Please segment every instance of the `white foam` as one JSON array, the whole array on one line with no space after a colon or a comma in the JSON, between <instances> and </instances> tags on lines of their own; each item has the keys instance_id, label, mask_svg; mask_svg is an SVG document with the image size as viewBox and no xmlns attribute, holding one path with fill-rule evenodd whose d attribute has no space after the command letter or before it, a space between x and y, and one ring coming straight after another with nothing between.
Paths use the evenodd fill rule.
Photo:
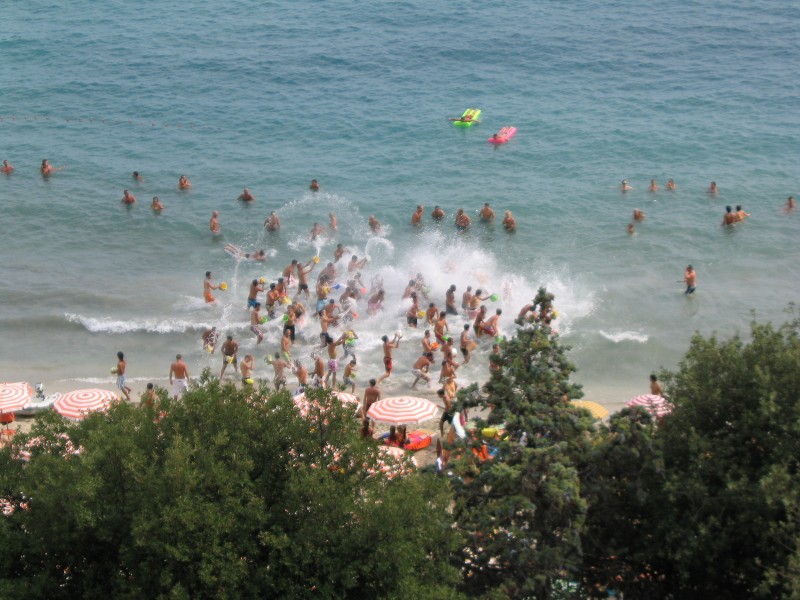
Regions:
<instances>
[{"instance_id":1,"label":"white foam","mask_svg":"<svg viewBox=\"0 0 800 600\"><path fill-rule=\"evenodd\" d=\"M626 331L611 333L599 329L598 333L603 337L615 343L630 341L641 343L646 343L650 337L646 334L634 331Z\"/></svg>"},{"instance_id":2,"label":"white foam","mask_svg":"<svg viewBox=\"0 0 800 600\"><path fill-rule=\"evenodd\" d=\"M68 313L63 316L69 322L79 324L92 333L110 333L117 334L133 332L141 332L165 334L170 333L180 333L188 331L201 331L213 326L211 322L200 322L177 319L165 319L119 320L108 317L101 317L97 318Z\"/></svg>"}]
</instances>

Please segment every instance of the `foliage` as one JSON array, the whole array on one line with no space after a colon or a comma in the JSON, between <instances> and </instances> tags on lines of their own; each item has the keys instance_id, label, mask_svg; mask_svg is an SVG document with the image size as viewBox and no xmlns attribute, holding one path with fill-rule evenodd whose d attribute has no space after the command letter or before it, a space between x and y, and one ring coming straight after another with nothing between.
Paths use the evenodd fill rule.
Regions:
<instances>
[{"instance_id":1,"label":"foliage","mask_svg":"<svg viewBox=\"0 0 800 600\"><path fill-rule=\"evenodd\" d=\"M154 407L136 407L122 403L77 423L67 423L52 413L37 420L30 437L46 441L31 447L29 462L21 463L19 446L0 453L0 496L9 499L17 510L0 521L0 597L56 598L92 597L168 598L247 597L393 598L426 595L449 598L459 578L448 556L460 546L447 511L451 499L445 485L429 475L417 474L391 479L381 474L378 447L358 437L356 421L332 394L309 391L313 406L302 418L288 394L259 389L240 390L208 379L175 403L163 393ZM64 456L64 434L81 451Z\"/></svg>"},{"instance_id":2,"label":"foliage","mask_svg":"<svg viewBox=\"0 0 800 600\"><path fill-rule=\"evenodd\" d=\"M468 538L461 562L467 593L473 595L499 595L510 598L553 597L555 585L574 578L578 571L581 553L580 538L586 507L580 493L578 470L590 439L591 420L587 413L569 406L567 399L581 396L580 388L568 380L574 368L566 358L566 351L547 323L538 320L523 327L514 338L501 344L501 353L490 358L499 367L485 387L485 396L471 388L460 395L461 406L491 409L488 422L503 425L505 436L495 443L497 451L493 460L481 461L470 449L480 447L480 439L472 437L461 459L455 462L453 470L459 477L454 483L457 523Z\"/></svg>"}]
</instances>

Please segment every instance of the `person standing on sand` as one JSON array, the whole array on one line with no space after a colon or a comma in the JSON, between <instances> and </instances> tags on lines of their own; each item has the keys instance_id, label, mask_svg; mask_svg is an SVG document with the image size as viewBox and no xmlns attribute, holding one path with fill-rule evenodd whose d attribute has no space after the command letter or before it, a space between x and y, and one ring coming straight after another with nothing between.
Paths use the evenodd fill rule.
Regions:
<instances>
[{"instance_id":1,"label":"person standing on sand","mask_svg":"<svg viewBox=\"0 0 800 600\"><path fill-rule=\"evenodd\" d=\"M650 374L650 388L651 394L659 396L663 396L663 391L660 384L657 379L657 376L654 374Z\"/></svg>"},{"instance_id":2,"label":"person standing on sand","mask_svg":"<svg viewBox=\"0 0 800 600\"><path fill-rule=\"evenodd\" d=\"M367 414L369 409L373 404L381 399L381 391L377 386L377 381L374 379L369 379L369 387L366 388L364 392L363 403L361 409L361 417L366 420L368 420Z\"/></svg>"},{"instance_id":3,"label":"person standing on sand","mask_svg":"<svg viewBox=\"0 0 800 600\"><path fill-rule=\"evenodd\" d=\"M692 265L688 265L685 271L684 278L687 287L686 288L685 294L689 295L694 293L696 289L696 273L693 268Z\"/></svg>"},{"instance_id":4,"label":"person standing on sand","mask_svg":"<svg viewBox=\"0 0 800 600\"><path fill-rule=\"evenodd\" d=\"M151 204L151 209L156 212L161 212L164 208L164 206L160 201L158 197L153 197Z\"/></svg>"},{"instance_id":5,"label":"person standing on sand","mask_svg":"<svg viewBox=\"0 0 800 600\"><path fill-rule=\"evenodd\" d=\"M225 371L228 365L233 365L234 372L238 369L237 354L239 346L237 342L235 342L232 335L228 335L226 340L223 344L221 348L223 363L222 369L220 375L220 380L222 380Z\"/></svg>"},{"instance_id":6,"label":"person standing on sand","mask_svg":"<svg viewBox=\"0 0 800 600\"><path fill-rule=\"evenodd\" d=\"M396 333L393 339L390 341L387 335L382 336L383 348L384 356L383 360L385 369L385 373L377 380L378 384L390 376L393 368L392 350L399 347L399 341L403 335Z\"/></svg>"},{"instance_id":7,"label":"person standing on sand","mask_svg":"<svg viewBox=\"0 0 800 600\"><path fill-rule=\"evenodd\" d=\"M130 396L131 388L126 385L126 368L127 364L121 351L116 354L118 359L116 370L117 377L116 386L122 391L126 401L130 401Z\"/></svg>"},{"instance_id":8,"label":"person standing on sand","mask_svg":"<svg viewBox=\"0 0 800 600\"><path fill-rule=\"evenodd\" d=\"M182 358L182 354L177 354L175 362L172 363L170 367L169 378L170 384L173 389L173 398L177 401L182 393L189 388L189 375L188 368Z\"/></svg>"},{"instance_id":9,"label":"person standing on sand","mask_svg":"<svg viewBox=\"0 0 800 600\"><path fill-rule=\"evenodd\" d=\"M212 271L207 271L205 275L204 286L204 298L206 303L211 303L215 302L215 298L211 292L219 287L214 285L211 279Z\"/></svg>"}]
</instances>

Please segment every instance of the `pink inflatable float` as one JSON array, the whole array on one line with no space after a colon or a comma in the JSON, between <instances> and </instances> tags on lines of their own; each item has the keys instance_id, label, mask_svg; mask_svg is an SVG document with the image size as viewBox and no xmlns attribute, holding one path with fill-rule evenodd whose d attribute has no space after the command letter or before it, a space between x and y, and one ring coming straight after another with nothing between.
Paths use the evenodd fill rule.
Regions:
<instances>
[{"instance_id":1,"label":"pink inflatable float","mask_svg":"<svg viewBox=\"0 0 800 600\"><path fill-rule=\"evenodd\" d=\"M498 144L502 144L507 143L510 139L514 137L517 131L517 127L507 126L509 127L504 127L497 133L487 139L491 143Z\"/></svg>"}]
</instances>

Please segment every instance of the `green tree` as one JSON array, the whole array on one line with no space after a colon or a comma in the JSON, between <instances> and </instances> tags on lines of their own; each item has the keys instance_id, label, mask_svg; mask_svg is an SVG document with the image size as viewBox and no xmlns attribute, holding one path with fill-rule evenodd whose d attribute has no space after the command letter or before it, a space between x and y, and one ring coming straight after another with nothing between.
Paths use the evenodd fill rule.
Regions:
<instances>
[{"instance_id":1,"label":"green tree","mask_svg":"<svg viewBox=\"0 0 800 600\"><path fill-rule=\"evenodd\" d=\"M351 411L326 392L309 391L311 400L302 417L289 395L260 389L240 390L208 379L176 403L163 395L153 408L118 404L79 423L68 423L53 414L40 418L32 429L29 461L21 462L19 446L0 452L0 497L9 500L15 511L0 521L0 597L57 598L181 598L296 597L347 598L453 597L460 577L449 556L460 546L448 509L451 501L447 486L429 474L417 473L389 477L382 471L387 461L372 442L360 439ZM394 465L401 473L407 465Z\"/></svg>"},{"instance_id":2,"label":"green tree","mask_svg":"<svg viewBox=\"0 0 800 600\"><path fill-rule=\"evenodd\" d=\"M580 539L586 508L580 493L579 469L589 445L592 420L587 413L568 404L568 399L581 397L580 388L568 379L575 369L567 359L566 349L541 314L538 320L525 324L515 337L501 344L501 353L490 357L497 369L481 394L474 386L459 395L461 406L489 409L488 423L504 425L505 437L496 442L497 452L493 460L482 461L471 451L482 443L475 435L471 438L461 459L454 463L455 516L459 527L468 538L461 560L467 593L473 595L493 594L513 598L553 598L556 586L577 578L581 560ZM539 297L549 298L543 289Z\"/></svg>"}]
</instances>

